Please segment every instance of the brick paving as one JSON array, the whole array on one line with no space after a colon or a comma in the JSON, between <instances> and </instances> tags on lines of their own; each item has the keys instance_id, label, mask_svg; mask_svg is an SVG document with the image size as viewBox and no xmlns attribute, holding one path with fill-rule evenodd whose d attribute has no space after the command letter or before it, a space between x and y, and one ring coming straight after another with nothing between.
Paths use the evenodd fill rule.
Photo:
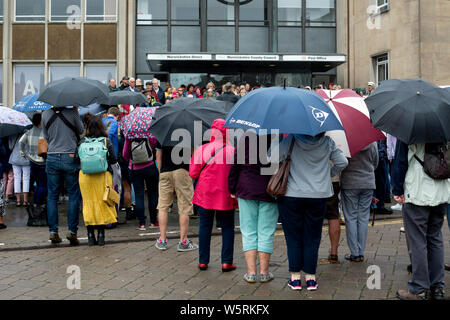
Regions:
<instances>
[{"instance_id":1,"label":"brick paving","mask_svg":"<svg viewBox=\"0 0 450 320\"><path fill-rule=\"evenodd\" d=\"M345 238L345 229L341 234L340 259L341 263L337 265L325 264L323 260L328 256L329 241L326 228L324 228L322 242L319 253L319 266L317 272L319 290L315 292L294 292L286 286L289 275L284 235L279 229L276 233L274 244L275 250L271 260L271 271L276 276L272 282L265 284L248 284L241 278L246 271L244 257L241 250L241 236L237 234L235 244L235 262L238 267L236 271L222 274L220 267L221 236L213 236L210 267L207 271L199 271L197 267L198 251L180 253L176 251L177 240L169 240L169 250L162 252L156 249L150 237L137 236L137 242L130 238L128 242L108 243L111 239L120 237L116 234L139 233L130 227L107 232L107 245L103 247L89 247L85 245L74 247L63 246L49 249L49 245L42 243L47 236L47 229L12 227L0 232L0 243L9 241L14 238L19 247L12 251L5 250L6 246L0 247L0 300L47 299L141 300L170 299L215 300L219 299L234 300L359 300L395 299L395 292L399 289L406 289L409 278L406 268L409 263L404 235L399 232L402 220L384 220L376 223L369 231L365 263L350 263L342 258L348 251ZM380 290L370 290L365 286L369 276L366 272L369 265L379 265L382 273ZM66 272L69 265L78 265L81 270L81 290L68 290L66 284L69 276ZM445 252L446 261L450 261L449 231L446 224L443 229L446 246ZM20 241L28 243L31 237L39 245L33 250L20 250ZM446 271L446 282L450 283L450 273ZM190 231L197 231L193 226ZM16 235L22 232L26 234Z\"/></svg>"}]
</instances>

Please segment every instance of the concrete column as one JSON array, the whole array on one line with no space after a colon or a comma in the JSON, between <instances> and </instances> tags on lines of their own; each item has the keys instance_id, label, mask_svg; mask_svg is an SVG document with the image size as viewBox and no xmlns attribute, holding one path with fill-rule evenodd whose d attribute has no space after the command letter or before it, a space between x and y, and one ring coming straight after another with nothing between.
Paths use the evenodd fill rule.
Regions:
<instances>
[{"instance_id":1,"label":"concrete column","mask_svg":"<svg viewBox=\"0 0 450 320\"><path fill-rule=\"evenodd\" d=\"M118 12L117 35L117 78L116 80L118 86L121 78L127 74L127 44L126 46L127 40L127 1L118 1Z\"/></svg>"},{"instance_id":2,"label":"concrete column","mask_svg":"<svg viewBox=\"0 0 450 320\"><path fill-rule=\"evenodd\" d=\"M350 58L349 41L349 14L349 0L336 0L336 27L337 49L337 53L344 54L346 55L347 62L344 64L337 67L337 83L346 88L350 87L349 78L350 63L349 58Z\"/></svg>"},{"instance_id":3,"label":"concrete column","mask_svg":"<svg viewBox=\"0 0 450 320\"><path fill-rule=\"evenodd\" d=\"M127 60L128 66L128 76L136 77L135 72L136 38L136 0L128 0L128 42L127 40L128 52Z\"/></svg>"},{"instance_id":4,"label":"concrete column","mask_svg":"<svg viewBox=\"0 0 450 320\"><path fill-rule=\"evenodd\" d=\"M3 105L6 107L13 107L13 89L12 46L12 31L13 9L13 5L12 1L3 1Z\"/></svg>"}]
</instances>

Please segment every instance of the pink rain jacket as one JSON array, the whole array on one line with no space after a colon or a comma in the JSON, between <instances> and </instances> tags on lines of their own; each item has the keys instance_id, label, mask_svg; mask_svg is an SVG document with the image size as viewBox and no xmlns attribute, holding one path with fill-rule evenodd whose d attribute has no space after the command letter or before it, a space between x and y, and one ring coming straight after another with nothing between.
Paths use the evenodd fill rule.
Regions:
<instances>
[{"instance_id":1,"label":"pink rain jacket","mask_svg":"<svg viewBox=\"0 0 450 320\"><path fill-rule=\"evenodd\" d=\"M233 160L235 148L227 143L227 134L228 128L224 127L225 120L218 119L213 122L211 130L211 138L210 142L197 148L192 156L189 171L190 178L198 179L193 198L193 203L205 209L225 211L231 210L237 208L237 201L231 198L228 188L228 177L231 165ZM216 151L218 151L214 157L208 163L204 168L205 163L213 156Z\"/></svg>"}]
</instances>

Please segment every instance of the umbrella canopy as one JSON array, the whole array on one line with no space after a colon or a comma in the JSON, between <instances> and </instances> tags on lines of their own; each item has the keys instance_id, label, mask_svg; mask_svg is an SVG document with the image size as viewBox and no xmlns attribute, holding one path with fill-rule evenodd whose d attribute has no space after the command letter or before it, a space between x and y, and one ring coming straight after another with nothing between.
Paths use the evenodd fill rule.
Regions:
<instances>
[{"instance_id":1,"label":"umbrella canopy","mask_svg":"<svg viewBox=\"0 0 450 320\"><path fill-rule=\"evenodd\" d=\"M317 92L328 104L341 123L345 130L331 131L327 133L336 143L343 152L346 157L352 157L368 145L374 142L385 138L385 135L379 130L374 128L370 121L369 112L363 98L350 89L336 91L326 90L320 90Z\"/></svg>"},{"instance_id":2,"label":"umbrella canopy","mask_svg":"<svg viewBox=\"0 0 450 320\"><path fill-rule=\"evenodd\" d=\"M137 139L148 138L152 137L152 136L149 130L153 117L155 113L156 107L138 107L132 112L124 117L119 123L119 125L124 135L128 139Z\"/></svg>"},{"instance_id":3,"label":"umbrella canopy","mask_svg":"<svg viewBox=\"0 0 450 320\"><path fill-rule=\"evenodd\" d=\"M274 130L278 130L282 133L302 134L314 136L327 131L344 129L328 105L320 96L313 92L295 88L272 87L255 90L241 98L227 116L225 126L240 128L245 130L254 129L259 133L260 129Z\"/></svg>"},{"instance_id":4,"label":"umbrella canopy","mask_svg":"<svg viewBox=\"0 0 450 320\"><path fill-rule=\"evenodd\" d=\"M25 113L20 112L6 107L0 107L0 137L4 137L22 133L26 129L32 126L32 123Z\"/></svg>"},{"instance_id":5,"label":"umbrella canopy","mask_svg":"<svg viewBox=\"0 0 450 320\"><path fill-rule=\"evenodd\" d=\"M101 82L93 79L79 77L77 78L70 78L68 77L63 79L49 83L42 92L38 98L38 100L48 103L55 107L76 106L87 106L96 103L108 103L109 92L107 86Z\"/></svg>"},{"instance_id":6,"label":"umbrella canopy","mask_svg":"<svg viewBox=\"0 0 450 320\"><path fill-rule=\"evenodd\" d=\"M51 108L51 105L45 103L38 100L39 94L32 94L23 98L13 106L13 109L20 112L27 112L44 111Z\"/></svg>"},{"instance_id":7,"label":"umbrella canopy","mask_svg":"<svg viewBox=\"0 0 450 320\"><path fill-rule=\"evenodd\" d=\"M187 147L195 146L197 139L201 143L204 132L211 128L213 121L217 119L225 119L226 113L224 107L225 103L211 99L195 99L184 97L175 100L157 109L154 116L150 129L151 133L155 136L161 145L166 146L175 146L177 145ZM177 129L185 129L190 133L191 137L190 141L172 141L172 133ZM194 134L196 126L195 122L200 122L196 125L202 129L202 137L199 138Z\"/></svg>"},{"instance_id":8,"label":"umbrella canopy","mask_svg":"<svg viewBox=\"0 0 450 320\"><path fill-rule=\"evenodd\" d=\"M398 79L384 81L365 101L369 109L372 124L376 127L396 137L400 140L407 144L428 143L442 143L450 140L450 95L447 91L421 79Z\"/></svg>"},{"instance_id":9,"label":"umbrella canopy","mask_svg":"<svg viewBox=\"0 0 450 320\"><path fill-rule=\"evenodd\" d=\"M95 103L97 104L93 104L86 106L80 106L79 109L79 114L81 118L84 118L85 115L89 113L95 116L101 115L107 112L108 110L108 106L99 104Z\"/></svg>"},{"instance_id":10,"label":"umbrella canopy","mask_svg":"<svg viewBox=\"0 0 450 320\"><path fill-rule=\"evenodd\" d=\"M127 90L120 90L122 91L117 91L109 93L108 102L104 104L113 105L127 104L130 105L142 104L147 102L147 98L141 93L131 91Z\"/></svg>"}]
</instances>

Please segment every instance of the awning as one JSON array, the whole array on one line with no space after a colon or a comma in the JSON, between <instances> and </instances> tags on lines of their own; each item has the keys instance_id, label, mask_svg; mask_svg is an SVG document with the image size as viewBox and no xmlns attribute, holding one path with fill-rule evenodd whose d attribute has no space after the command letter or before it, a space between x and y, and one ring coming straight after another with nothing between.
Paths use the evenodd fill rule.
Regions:
<instances>
[{"instance_id":1,"label":"awning","mask_svg":"<svg viewBox=\"0 0 450 320\"><path fill-rule=\"evenodd\" d=\"M252 71L252 70L259 71L264 68L272 69L276 71L291 72L301 71L322 72L328 71L346 62L346 55L340 54L303 54L299 55L287 54L221 54L191 53L147 53L147 62L152 72L217 72Z\"/></svg>"}]
</instances>

